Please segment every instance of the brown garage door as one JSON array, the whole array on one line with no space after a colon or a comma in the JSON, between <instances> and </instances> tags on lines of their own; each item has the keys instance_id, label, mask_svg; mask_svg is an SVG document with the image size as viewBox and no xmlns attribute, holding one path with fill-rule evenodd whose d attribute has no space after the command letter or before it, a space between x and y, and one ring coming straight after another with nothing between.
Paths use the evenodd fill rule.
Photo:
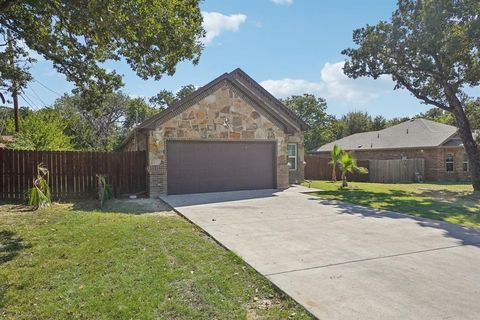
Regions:
<instances>
[{"instance_id":1,"label":"brown garage door","mask_svg":"<svg viewBox=\"0 0 480 320\"><path fill-rule=\"evenodd\" d=\"M223 142L201 141L168 141L167 146L167 162L168 194L179 194L256 189L267 189L276 187L275 161L276 157L275 142L253 142L227 141Z\"/></svg>"}]
</instances>

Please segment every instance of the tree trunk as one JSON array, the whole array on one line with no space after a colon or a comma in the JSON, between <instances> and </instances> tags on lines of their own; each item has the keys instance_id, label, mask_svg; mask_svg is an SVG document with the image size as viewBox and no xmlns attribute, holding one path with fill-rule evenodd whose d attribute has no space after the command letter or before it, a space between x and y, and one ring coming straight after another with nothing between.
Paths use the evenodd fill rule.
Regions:
<instances>
[{"instance_id":1,"label":"tree trunk","mask_svg":"<svg viewBox=\"0 0 480 320\"><path fill-rule=\"evenodd\" d=\"M342 172L342 187L344 188L348 187L348 185L346 173Z\"/></svg>"},{"instance_id":2,"label":"tree trunk","mask_svg":"<svg viewBox=\"0 0 480 320\"><path fill-rule=\"evenodd\" d=\"M332 181L335 182L337 181L336 174L336 163L333 162L332 165L333 166L332 173Z\"/></svg>"},{"instance_id":3,"label":"tree trunk","mask_svg":"<svg viewBox=\"0 0 480 320\"><path fill-rule=\"evenodd\" d=\"M20 117L19 113L18 94L18 87L17 82L14 78L12 81L12 95L14 111L15 128L15 132L20 132ZM13 45L13 41L15 41L12 36L10 30L7 30L7 35L8 47L11 52L11 56L10 63L13 69L15 68L15 57Z\"/></svg>"},{"instance_id":4,"label":"tree trunk","mask_svg":"<svg viewBox=\"0 0 480 320\"><path fill-rule=\"evenodd\" d=\"M455 103L453 113L455 117L459 130L459 134L462 141L469 160L469 165L471 177L472 185L475 191L480 191L480 150L478 145L473 137L469 121L459 100L458 103Z\"/></svg>"}]
</instances>

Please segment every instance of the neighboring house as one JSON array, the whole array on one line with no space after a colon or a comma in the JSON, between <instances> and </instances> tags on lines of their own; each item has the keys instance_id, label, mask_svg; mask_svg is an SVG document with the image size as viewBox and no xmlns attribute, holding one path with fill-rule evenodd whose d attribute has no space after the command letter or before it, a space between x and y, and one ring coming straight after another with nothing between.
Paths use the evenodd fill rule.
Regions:
<instances>
[{"instance_id":1,"label":"neighboring house","mask_svg":"<svg viewBox=\"0 0 480 320\"><path fill-rule=\"evenodd\" d=\"M7 144L13 142L15 137L7 135L5 136L0 136L0 149L6 148Z\"/></svg>"},{"instance_id":2,"label":"neighboring house","mask_svg":"<svg viewBox=\"0 0 480 320\"><path fill-rule=\"evenodd\" d=\"M324 157L329 157L334 144L336 144L346 151L352 151L358 160L374 160L407 159L420 158L424 159L425 169L425 180L433 181L446 180L469 180L469 163L461 140L456 127L439 123L424 119L413 119L382 130L354 134L322 146L312 153Z\"/></svg>"},{"instance_id":3,"label":"neighboring house","mask_svg":"<svg viewBox=\"0 0 480 320\"><path fill-rule=\"evenodd\" d=\"M140 124L125 140L122 145L123 151L146 150L148 154L149 195L153 197L164 194L174 194L288 187L290 183L301 182L304 177L304 157L303 132L309 126L240 69L236 69L219 77L163 111Z\"/></svg>"}]
</instances>

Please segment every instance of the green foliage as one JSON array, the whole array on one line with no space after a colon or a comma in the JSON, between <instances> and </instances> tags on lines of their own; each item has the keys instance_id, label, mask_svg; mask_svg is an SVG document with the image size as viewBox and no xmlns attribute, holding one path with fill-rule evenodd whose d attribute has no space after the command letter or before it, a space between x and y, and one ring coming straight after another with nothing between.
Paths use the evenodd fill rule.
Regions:
<instances>
[{"instance_id":1,"label":"green foliage","mask_svg":"<svg viewBox=\"0 0 480 320\"><path fill-rule=\"evenodd\" d=\"M471 165L470 169L473 188L480 191L480 150L473 137L470 122L466 114L466 103L472 100L465 88L480 85L480 0L463 0L459 1L445 0L398 0L398 8L394 11L390 20L384 21L355 30L353 34L353 40L357 47L341 51L350 59L345 63L344 71L347 76L354 78L368 76L376 79L383 75L390 75L396 84L395 89L406 89L422 102L439 108L451 114L454 118Z\"/></svg>"},{"instance_id":2,"label":"green foliage","mask_svg":"<svg viewBox=\"0 0 480 320\"><path fill-rule=\"evenodd\" d=\"M162 90L156 95L150 98L149 102L156 106L158 108L163 110L184 98L196 90L195 86L191 84L183 86L178 92L174 93L171 91L166 90Z\"/></svg>"},{"instance_id":3,"label":"green foliage","mask_svg":"<svg viewBox=\"0 0 480 320\"><path fill-rule=\"evenodd\" d=\"M319 146L332 140L332 131L326 129L334 120L334 118L326 113L327 105L326 100L315 96L311 94L305 94L303 95L295 95L287 98L282 101L287 107L293 111L312 128L305 133L305 146L306 150L312 150L319 147Z\"/></svg>"},{"instance_id":4,"label":"green foliage","mask_svg":"<svg viewBox=\"0 0 480 320\"><path fill-rule=\"evenodd\" d=\"M135 125L149 117L160 111L147 104L142 98L131 98L120 91L105 95L101 101L90 107L86 110L81 107L83 104L81 95L65 95L54 102L54 109L58 111L66 124L65 133L71 138L73 146L77 150L111 151L117 147L127 134Z\"/></svg>"},{"instance_id":5,"label":"green foliage","mask_svg":"<svg viewBox=\"0 0 480 320\"><path fill-rule=\"evenodd\" d=\"M368 173L368 169L364 167L361 167L357 166L357 163L355 158L352 154L347 152L343 152L340 158L340 165L342 172L342 187L348 187L347 174L347 173L351 173L356 172L363 174L367 174Z\"/></svg>"},{"instance_id":6,"label":"green foliage","mask_svg":"<svg viewBox=\"0 0 480 320\"><path fill-rule=\"evenodd\" d=\"M337 181L336 172L337 165L339 164L341 159L344 152L339 146L335 144L332 149L330 154L331 156L331 161L328 163L332 164L332 181L336 182Z\"/></svg>"},{"instance_id":7,"label":"green foliage","mask_svg":"<svg viewBox=\"0 0 480 320\"><path fill-rule=\"evenodd\" d=\"M111 185L110 185L106 183L106 179L104 175L96 175L97 179L98 192L98 196L100 203L100 208L103 209L105 204L107 200L111 199L111 198L113 194Z\"/></svg>"},{"instance_id":8,"label":"green foliage","mask_svg":"<svg viewBox=\"0 0 480 320\"><path fill-rule=\"evenodd\" d=\"M49 172L47 168L42 164L37 165L37 176L33 182L33 186L29 193L29 199L28 203L36 209L42 208L51 204L51 194L49 186Z\"/></svg>"},{"instance_id":9,"label":"green foliage","mask_svg":"<svg viewBox=\"0 0 480 320\"><path fill-rule=\"evenodd\" d=\"M26 48L19 43L19 41L12 36L12 32L7 30L1 23L0 26L0 38L5 40L1 43L1 47L5 47L5 49L0 51L0 89L11 93L15 90L19 92L26 87L27 83L32 80L32 76L29 71L30 65L36 61L30 57ZM2 102L5 103L6 97L7 96L0 93ZM13 88L13 83L15 83L15 88Z\"/></svg>"},{"instance_id":10,"label":"green foliage","mask_svg":"<svg viewBox=\"0 0 480 320\"><path fill-rule=\"evenodd\" d=\"M125 132L127 132L134 128L134 127L150 117L160 112L162 110L153 107L149 104L142 98L133 98L135 99L130 99L128 103L124 112L125 119L123 123L123 127Z\"/></svg>"},{"instance_id":11,"label":"green foliage","mask_svg":"<svg viewBox=\"0 0 480 320\"><path fill-rule=\"evenodd\" d=\"M164 74L173 75L178 63L185 60L191 60L194 64L198 63L202 47L201 39L205 33L202 27L202 17L198 0L162 0L150 1L128 0L94 0L84 1L50 0L28 1L0 1L0 25L5 29L10 30L15 38L23 41L28 47L42 55L46 59L52 62L57 71L65 75L67 79L75 84L77 92L82 94L81 102L85 102L84 108L91 106L107 93L117 89L121 86L121 76L113 72L109 72L101 65L107 61L125 60L141 79L153 78L157 80ZM6 60L0 58L0 65L6 64Z\"/></svg>"},{"instance_id":12,"label":"green foliage","mask_svg":"<svg viewBox=\"0 0 480 320\"><path fill-rule=\"evenodd\" d=\"M59 113L52 109L46 108L33 112L25 112L26 116L22 117L21 121L22 131L14 135L15 141L8 144L8 147L13 149L28 150L72 150L71 139L64 132L67 125L60 116ZM14 129L13 118L9 118L5 124L7 134L8 133L13 133Z\"/></svg>"},{"instance_id":13,"label":"green foliage","mask_svg":"<svg viewBox=\"0 0 480 320\"><path fill-rule=\"evenodd\" d=\"M366 112L356 111L352 111L354 112L349 112L341 118L341 119L344 124L344 130L343 135L348 136L357 133L369 131L371 130L372 119L370 115Z\"/></svg>"}]
</instances>

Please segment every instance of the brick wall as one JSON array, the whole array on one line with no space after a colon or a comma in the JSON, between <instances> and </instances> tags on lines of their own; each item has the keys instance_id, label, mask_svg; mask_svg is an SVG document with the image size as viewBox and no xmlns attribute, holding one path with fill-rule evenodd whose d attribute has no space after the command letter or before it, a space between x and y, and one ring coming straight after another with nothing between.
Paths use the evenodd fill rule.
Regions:
<instances>
[{"instance_id":1,"label":"brick wall","mask_svg":"<svg viewBox=\"0 0 480 320\"><path fill-rule=\"evenodd\" d=\"M365 160L374 159L381 160L400 159L405 155L408 159L417 158L421 158L425 160L425 175L424 179L427 181L465 181L469 179L469 173L464 171L463 170L463 159L464 149L461 147L441 147L439 148L411 149L375 150L357 150L353 152L356 158L360 160ZM446 165L445 161L447 154L452 154L454 158L454 171L446 171ZM329 157L329 152L319 153L318 155L322 157Z\"/></svg>"}]
</instances>

